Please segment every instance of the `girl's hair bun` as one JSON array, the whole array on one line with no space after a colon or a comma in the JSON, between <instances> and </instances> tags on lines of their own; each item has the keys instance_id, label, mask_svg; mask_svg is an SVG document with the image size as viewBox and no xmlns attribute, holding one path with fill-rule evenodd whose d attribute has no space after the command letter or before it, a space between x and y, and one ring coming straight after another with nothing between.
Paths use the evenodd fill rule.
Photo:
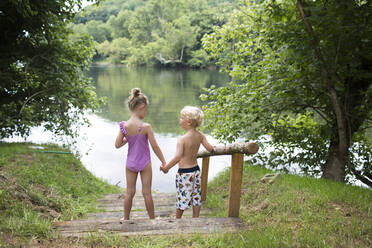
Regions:
<instances>
[{"instance_id":1,"label":"girl's hair bun","mask_svg":"<svg viewBox=\"0 0 372 248\"><path fill-rule=\"evenodd\" d=\"M135 110L138 105L142 104L148 105L149 104L147 96L142 93L140 88L134 88L131 90L131 94L128 99L128 106L131 111Z\"/></svg>"},{"instance_id":2,"label":"girl's hair bun","mask_svg":"<svg viewBox=\"0 0 372 248\"><path fill-rule=\"evenodd\" d=\"M139 88L133 88L131 92L132 96L134 97L138 97L141 93L141 89Z\"/></svg>"}]
</instances>

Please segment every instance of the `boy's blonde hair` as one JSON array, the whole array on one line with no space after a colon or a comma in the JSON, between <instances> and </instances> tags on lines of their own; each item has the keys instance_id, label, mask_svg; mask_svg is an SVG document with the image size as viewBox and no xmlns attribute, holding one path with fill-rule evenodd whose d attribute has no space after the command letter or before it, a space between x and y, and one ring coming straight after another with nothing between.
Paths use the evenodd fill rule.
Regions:
<instances>
[{"instance_id":1,"label":"boy's blonde hair","mask_svg":"<svg viewBox=\"0 0 372 248\"><path fill-rule=\"evenodd\" d=\"M186 106L180 111L181 115L184 115L187 119L191 120L194 127L196 128L201 126L203 122L204 114L202 110L200 108L192 106Z\"/></svg>"}]
</instances>

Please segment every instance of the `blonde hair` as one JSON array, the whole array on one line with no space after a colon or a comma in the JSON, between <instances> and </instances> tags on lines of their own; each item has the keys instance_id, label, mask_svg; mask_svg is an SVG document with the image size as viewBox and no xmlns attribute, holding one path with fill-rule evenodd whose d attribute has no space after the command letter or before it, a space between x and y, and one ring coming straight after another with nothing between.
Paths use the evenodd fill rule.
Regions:
<instances>
[{"instance_id":1,"label":"blonde hair","mask_svg":"<svg viewBox=\"0 0 372 248\"><path fill-rule=\"evenodd\" d=\"M183 115L188 119L192 121L194 127L196 128L201 126L203 122L204 114L202 110L200 108L192 106L186 106L180 111L181 115Z\"/></svg>"},{"instance_id":2,"label":"blonde hair","mask_svg":"<svg viewBox=\"0 0 372 248\"><path fill-rule=\"evenodd\" d=\"M134 88L131 90L131 94L128 99L128 106L129 110L133 111L134 110L140 105L143 104L148 105L149 103L147 96L142 93L140 88Z\"/></svg>"}]
</instances>

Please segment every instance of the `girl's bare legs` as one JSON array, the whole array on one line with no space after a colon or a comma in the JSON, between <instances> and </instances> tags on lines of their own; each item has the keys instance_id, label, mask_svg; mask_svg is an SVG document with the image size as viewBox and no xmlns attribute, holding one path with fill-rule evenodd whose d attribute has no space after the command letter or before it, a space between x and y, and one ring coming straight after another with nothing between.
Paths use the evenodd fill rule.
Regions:
<instances>
[{"instance_id":1,"label":"girl's bare legs","mask_svg":"<svg viewBox=\"0 0 372 248\"><path fill-rule=\"evenodd\" d=\"M182 217L184 210L178 209L177 207L176 212L176 218L179 219Z\"/></svg>"},{"instance_id":2,"label":"girl's bare legs","mask_svg":"<svg viewBox=\"0 0 372 248\"><path fill-rule=\"evenodd\" d=\"M144 199L146 208L150 219L154 219L155 218L154 209L154 205L151 191L152 179L152 170L151 161L146 167L145 169L140 172L141 179L142 185L142 192Z\"/></svg>"},{"instance_id":3,"label":"girl's bare legs","mask_svg":"<svg viewBox=\"0 0 372 248\"><path fill-rule=\"evenodd\" d=\"M201 206L193 206L193 218L198 218L200 213Z\"/></svg>"},{"instance_id":4,"label":"girl's bare legs","mask_svg":"<svg viewBox=\"0 0 372 248\"><path fill-rule=\"evenodd\" d=\"M131 211L133 198L135 194L136 190L136 182L138 173L132 171L127 168L126 169L126 183L127 183L126 187L126 191L124 201L124 220L129 220L130 212Z\"/></svg>"}]
</instances>

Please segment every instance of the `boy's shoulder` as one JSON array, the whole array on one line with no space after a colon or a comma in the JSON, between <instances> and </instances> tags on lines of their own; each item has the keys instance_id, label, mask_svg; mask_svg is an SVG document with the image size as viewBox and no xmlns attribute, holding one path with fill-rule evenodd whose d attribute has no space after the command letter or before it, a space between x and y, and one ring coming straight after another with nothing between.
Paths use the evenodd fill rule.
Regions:
<instances>
[{"instance_id":1,"label":"boy's shoulder","mask_svg":"<svg viewBox=\"0 0 372 248\"><path fill-rule=\"evenodd\" d=\"M203 139L204 138L204 134L201 132L197 130L194 130L196 131L192 134L189 134L187 133L182 136L179 137L180 142L181 141L190 140L196 141L200 139L199 138Z\"/></svg>"}]
</instances>

